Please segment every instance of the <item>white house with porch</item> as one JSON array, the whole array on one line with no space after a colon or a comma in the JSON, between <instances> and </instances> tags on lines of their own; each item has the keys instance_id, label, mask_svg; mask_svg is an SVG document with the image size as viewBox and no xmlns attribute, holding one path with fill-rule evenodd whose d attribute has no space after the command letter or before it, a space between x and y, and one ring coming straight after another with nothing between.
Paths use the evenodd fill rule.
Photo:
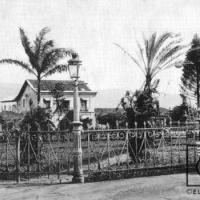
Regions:
<instances>
[{"instance_id":1,"label":"white house with porch","mask_svg":"<svg viewBox=\"0 0 200 200\"><path fill-rule=\"evenodd\" d=\"M62 98L64 103L64 109L67 113L68 110L73 110L73 81L55 80L42 80L40 84L40 92L41 96L39 105L44 108L47 108L51 110L53 114L53 121L57 126L57 121L60 121L64 117L64 113L61 115L55 111L57 106L56 101L52 94L52 90L56 84L61 84L63 88L63 94ZM11 111L19 113L25 113L32 108L37 106L37 80L26 80L22 86L18 94L14 99L10 100L5 100L1 101L2 111ZM79 90L80 104L80 118L83 119L88 118L92 120L92 124L95 125L94 100L97 92L91 91L86 82L80 81L78 86Z\"/></svg>"}]
</instances>

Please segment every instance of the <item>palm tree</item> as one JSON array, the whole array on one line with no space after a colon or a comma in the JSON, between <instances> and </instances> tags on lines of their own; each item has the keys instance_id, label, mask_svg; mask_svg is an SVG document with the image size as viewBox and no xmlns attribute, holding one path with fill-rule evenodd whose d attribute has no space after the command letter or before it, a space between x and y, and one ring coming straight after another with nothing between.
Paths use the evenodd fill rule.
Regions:
<instances>
[{"instance_id":1,"label":"palm tree","mask_svg":"<svg viewBox=\"0 0 200 200\"><path fill-rule=\"evenodd\" d=\"M185 52L187 46L183 45L182 44L182 40L179 35L176 34L176 35L169 32L164 33L159 36L158 37L156 32L154 32L148 39L144 37L143 40L143 44L140 44L137 40L136 42L138 50L138 56L136 57L132 55L122 47L119 44L115 43L115 45L121 49L139 68L141 70L145 77L145 81L143 85L144 89L145 90L152 91L152 87L156 89L159 83L159 80L153 80L158 73L173 66L178 66L180 63L180 59L181 57Z\"/></svg>"},{"instance_id":2,"label":"palm tree","mask_svg":"<svg viewBox=\"0 0 200 200\"><path fill-rule=\"evenodd\" d=\"M78 54L71 49L59 48L55 48L54 45L54 41L52 40L46 40L45 38L46 34L50 31L50 29L46 27L41 30L36 38L33 42L33 44L30 43L28 38L22 28L18 29L20 30L20 34L21 42L26 53L29 59L29 64L22 61L17 60L13 59L4 59L0 60L0 63L5 63L18 65L27 71L35 76L38 82L37 89L37 103L39 107L40 99L40 84L42 79L57 72L61 72L67 70L66 66L64 65L59 65L58 62L59 59L64 57L65 56L71 56L74 58L78 56Z\"/></svg>"}]
</instances>

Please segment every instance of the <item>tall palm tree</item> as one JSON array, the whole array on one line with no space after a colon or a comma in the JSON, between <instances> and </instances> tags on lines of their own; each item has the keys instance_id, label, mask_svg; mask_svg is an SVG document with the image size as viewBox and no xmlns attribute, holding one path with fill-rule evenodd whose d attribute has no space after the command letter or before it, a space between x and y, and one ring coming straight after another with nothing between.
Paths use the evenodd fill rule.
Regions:
<instances>
[{"instance_id":1,"label":"tall palm tree","mask_svg":"<svg viewBox=\"0 0 200 200\"><path fill-rule=\"evenodd\" d=\"M147 90L152 91L151 88L155 88L159 85L159 80L154 80L155 76L162 71L169 68L173 66L179 65L181 60L180 59L185 52L187 46L182 44L182 40L178 34L173 34L169 32L164 33L159 36L158 37L156 32L155 32L148 38L143 37L143 44L142 44L137 41L136 42L138 50L138 56L131 55L130 53L118 44L116 43L114 44L118 47L137 65L144 75L145 77L145 81L143 85L144 86L144 90Z\"/></svg>"},{"instance_id":2,"label":"tall palm tree","mask_svg":"<svg viewBox=\"0 0 200 200\"><path fill-rule=\"evenodd\" d=\"M65 56L70 56L74 58L78 56L78 54L71 49L59 48L55 48L54 45L54 41L52 40L46 40L45 36L50 30L50 29L46 27L42 29L36 37L32 44L30 42L27 36L22 28L19 29L20 33L21 42L26 53L29 59L29 64L22 61L17 60L13 59L2 59L1 58L0 63L5 63L18 65L27 71L35 76L38 82L37 89L37 103L39 107L40 99L40 84L42 79L57 72L61 72L67 70L66 66L64 65L59 65L58 62L59 59L64 57Z\"/></svg>"}]
</instances>

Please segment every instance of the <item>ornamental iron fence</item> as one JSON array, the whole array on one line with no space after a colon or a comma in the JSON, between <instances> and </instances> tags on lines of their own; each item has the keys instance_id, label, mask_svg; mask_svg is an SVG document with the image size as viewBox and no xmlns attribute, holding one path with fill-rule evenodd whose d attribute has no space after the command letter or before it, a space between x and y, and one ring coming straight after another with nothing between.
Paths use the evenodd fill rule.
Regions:
<instances>
[{"instance_id":1,"label":"ornamental iron fence","mask_svg":"<svg viewBox=\"0 0 200 200\"><path fill-rule=\"evenodd\" d=\"M105 172L120 171L141 170L155 169L170 168L172 174L174 169L182 166L184 169L186 162L186 144L194 144L199 138L199 126L196 124L185 124L185 126L154 128L137 128L133 129L101 130L85 131L83 135L87 135L88 141L88 149L87 153L88 161L88 171L89 177L97 176ZM194 165L198 157L195 146L194 148L190 148L189 155L189 164Z\"/></svg>"},{"instance_id":2,"label":"ornamental iron fence","mask_svg":"<svg viewBox=\"0 0 200 200\"><path fill-rule=\"evenodd\" d=\"M186 148L187 144L195 144L196 141L199 141L199 125L195 123L188 123L180 126L159 127L147 128L92 130L82 131L81 138L83 157L83 170L87 180L98 180L107 172L109 177L117 177L119 173L123 171L126 175L120 178L135 176L137 170L141 172L139 176L149 170L153 175L155 171L170 168L167 173L174 173L175 169L182 166L178 172L184 169L186 162ZM65 175L72 175L73 171L73 134L67 130L65 131L31 131L29 130L21 132L15 129L13 131L5 129L0 134L0 179L14 179L18 182L21 180L28 180L45 176L48 178L55 177L59 180L63 179ZM192 165L199 159L195 147L190 147L188 153L188 163Z\"/></svg>"},{"instance_id":3,"label":"ornamental iron fence","mask_svg":"<svg viewBox=\"0 0 200 200\"><path fill-rule=\"evenodd\" d=\"M73 161L73 139L72 134L68 131L44 131L36 132L32 131L20 132L16 131L10 132L5 131L1 133L0 142L0 175L1 179L13 179L15 178L18 183L21 179L26 180L30 180L30 178L34 178L39 177L43 175L47 175L48 177L53 174L57 174L58 179L60 179L60 175L65 174L72 174Z\"/></svg>"}]
</instances>

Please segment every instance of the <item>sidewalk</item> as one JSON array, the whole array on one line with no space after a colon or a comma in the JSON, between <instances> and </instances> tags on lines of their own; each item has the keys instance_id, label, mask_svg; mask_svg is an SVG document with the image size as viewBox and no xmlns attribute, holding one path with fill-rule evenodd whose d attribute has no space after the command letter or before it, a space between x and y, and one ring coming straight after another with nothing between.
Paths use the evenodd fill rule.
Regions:
<instances>
[{"instance_id":1,"label":"sidewalk","mask_svg":"<svg viewBox=\"0 0 200 200\"><path fill-rule=\"evenodd\" d=\"M80 200L136 200L190 200L200 199L200 187L199 188L190 188L186 187L186 181L185 174L176 174L174 175L169 175L152 177L136 178L120 180L112 181L101 182L80 184L67 184L45 185L27 185L21 184L17 185L14 183L0 182L0 199L3 200ZM188 190L195 192L193 189L196 189L196 194L188 194ZM197 175L192 175L191 180L195 180L198 178ZM199 195L198 193L198 189L199 189Z\"/></svg>"}]
</instances>

